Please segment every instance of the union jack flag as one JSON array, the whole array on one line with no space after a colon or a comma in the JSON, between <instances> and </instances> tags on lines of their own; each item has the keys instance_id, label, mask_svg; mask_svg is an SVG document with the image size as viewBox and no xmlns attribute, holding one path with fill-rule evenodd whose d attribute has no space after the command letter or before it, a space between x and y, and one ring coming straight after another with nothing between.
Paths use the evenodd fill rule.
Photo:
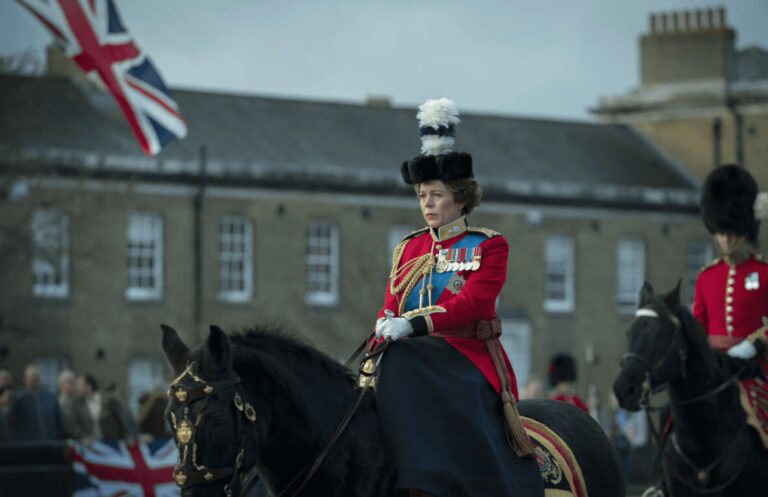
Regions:
<instances>
[{"instance_id":1,"label":"union jack flag","mask_svg":"<svg viewBox=\"0 0 768 497\"><path fill-rule=\"evenodd\" d=\"M48 28L65 54L74 60L91 79L104 86L111 92L146 154L151 156L157 153L173 138L184 138L188 130L170 91L147 56L136 44L124 26L112 0L16 0Z\"/></svg>"},{"instance_id":2,"label":"union jack flag","mask_svg":"<svg viewBox=\"0 0 768 497\"><path fill-rule=\"evenodd\" d=\"M146 444L139 442L128 445L122 441L105 440L88 444L73 440L69 441L72 453L76 479L76 490L73 497L180 497L180 490L173 478L173 469L177 459L178 451L172 439L161 439Z\"/></svg>"}]
</instances>

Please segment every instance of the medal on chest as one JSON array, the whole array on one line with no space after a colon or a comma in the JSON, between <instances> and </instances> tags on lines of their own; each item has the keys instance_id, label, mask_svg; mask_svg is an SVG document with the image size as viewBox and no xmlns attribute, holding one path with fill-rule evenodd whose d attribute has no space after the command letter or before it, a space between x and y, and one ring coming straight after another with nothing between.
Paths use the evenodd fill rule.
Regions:
<instances>
[{"instance_id":1,"label":"medal on chest","mask_svg":"<svg viewBox=\"0 0 768 497\"><path fill-rule=\"evenodd\" d=\"M470 248L442 249L438 252L435 269L438 273L462 271L474 271L480 269L482 251L482 247L474 247Z\"/></svg>"},{"instance_id":2,"label":"medal on chest","mask_svg":"<svg viewBox=\"0 0 768 497\"><path fill-rule=\"evenodd\" d=\"M745 277L745 290L756 290L760 288L759 279L759 274L756 272L752 272Z\"/></svg>"}]
</instances>

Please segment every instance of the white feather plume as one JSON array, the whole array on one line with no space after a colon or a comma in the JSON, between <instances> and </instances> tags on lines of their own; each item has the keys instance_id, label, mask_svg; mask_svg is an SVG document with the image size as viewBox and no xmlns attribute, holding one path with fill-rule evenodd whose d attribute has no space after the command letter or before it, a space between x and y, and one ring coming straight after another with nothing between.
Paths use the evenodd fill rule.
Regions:
<instances>
[{"instance_id":1,"label":"white feather plume","mask_svg":"<svg viewBox=\"0 0 768 497\"><path fill-rule=\"evenodd\" d=\"M445 98L428 100L420 106L416 116L419 122L420 128L430 127L438 131L441 126L446 128L458 125L460 122L458 109L452 100ZM453 136L423 135L421 151L425 154L432 155L438 155L447 153L453 149L454 141Z\"/></svg>"},{"instance_id":2,"label":"white feather plume","mask_svg":"<svg viewBox=\"0 0 768 497\"><path fill-rule=\"evenodd\" d=\"M768 219L768 192L760 192L757 196L754 205L754 212L756 220L761 220Z\"/></svg>"}]
</instances>

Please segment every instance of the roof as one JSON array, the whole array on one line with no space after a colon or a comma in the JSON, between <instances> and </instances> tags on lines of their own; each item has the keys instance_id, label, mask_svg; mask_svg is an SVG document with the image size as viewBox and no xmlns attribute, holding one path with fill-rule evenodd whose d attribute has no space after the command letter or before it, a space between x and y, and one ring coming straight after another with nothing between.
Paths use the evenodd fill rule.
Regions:
<instances>
[{"instance_id":1,"label":"roof","mask_svg":"<svg viewBox=\"0 0 768 497\"><path fill-rule=\"evenodd\" d=\"M135 174L180 181L200 173L200 147L206 145L206 172L210 180L245 185L252 181L264 186L336 190L363 189L375 193L401 193L409 190L400 181L399 164L420 152L415 109L276 98L175 89L173 93L190 130L186 139L172 142L156 158L145 157L111 96L86 84L63 78L0 75L0 146L5 163L35 160L66 168L88 167L104 174ZM631 203L631 207L675 205L685 211L695 208L698 182L673 160L627 126L463 113L456 137L457 149L472 153L475 173L489 198L525 201L535 198L562 203Z\"/></svg>"}]
</instances>

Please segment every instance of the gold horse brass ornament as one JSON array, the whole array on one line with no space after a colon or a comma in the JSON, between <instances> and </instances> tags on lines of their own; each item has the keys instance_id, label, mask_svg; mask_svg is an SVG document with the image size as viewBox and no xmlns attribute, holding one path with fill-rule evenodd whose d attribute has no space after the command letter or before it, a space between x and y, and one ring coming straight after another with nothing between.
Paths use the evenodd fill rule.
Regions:
<instances>
[{"instance_id":1,"label":"gold horse brass ornament","mask_svg":"<svg viewBox=\"0 0 768 497\"><path fill-rule=\"evenodd\" d=\"M175 391L175 396L179 402L185 402L189 393L185 390L183 389L179 389Z\"/></svg>"},{"instance_id":2,"label":"gold horse brass ornament","mask_svg":"<svg viewBox=\"0 0 768 497\"><path fill-rule=\"evenodd\" d=\"M173 476L175 481L178 486L183 486L187 480L187 475L182 471L180 470L176 470L178 471L175 471Z\"/></svg>"},{"instance_id":3,"label":"gold horse brass ornament","mask_svg":"<svg viewBox=\"0 0 768 497\"><path fill-rule=\"evenodd\" d=\"M190 442L193 436L194 428L190 422L185 419L178 427L176 432L177 438L182 444L186 444Z\"/></svg>"}]
</instances>

